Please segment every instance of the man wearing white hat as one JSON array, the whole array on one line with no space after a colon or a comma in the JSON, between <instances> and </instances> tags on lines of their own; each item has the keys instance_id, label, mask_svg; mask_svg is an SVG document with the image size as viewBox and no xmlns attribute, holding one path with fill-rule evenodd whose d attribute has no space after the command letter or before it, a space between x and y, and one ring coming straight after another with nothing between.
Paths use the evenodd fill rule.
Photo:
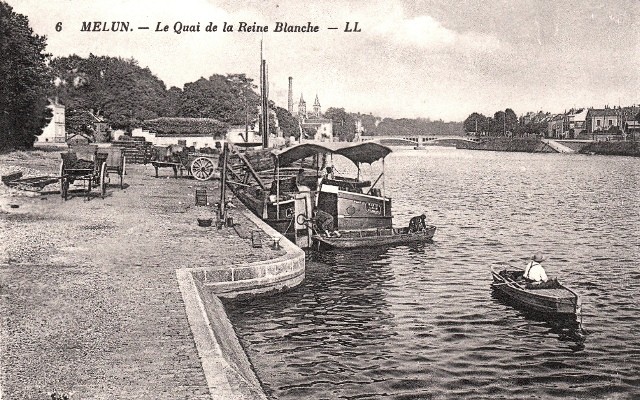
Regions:
<instances>
[{"instance_id":1,"label":"man wearing white hat","mask_svg":"<svg viewBox=\"0 0 640 400\"><path fill-rule=\"evenodd\" d=\"M548 278L544 269L541 264L545 259L542 253L538 252L532 258L525 268L523 276L528 280L534 283L538 283L547 282Z\"/></svg>"}]
</instances>

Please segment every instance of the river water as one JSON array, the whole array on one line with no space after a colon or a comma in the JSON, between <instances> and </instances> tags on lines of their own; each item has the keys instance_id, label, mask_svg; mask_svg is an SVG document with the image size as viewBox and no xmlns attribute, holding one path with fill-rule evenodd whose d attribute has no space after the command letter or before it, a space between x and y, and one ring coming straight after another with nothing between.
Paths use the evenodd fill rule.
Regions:
<instances>
[{"instance_id":1,"label":"river water","mask_svg":"<svg viewBox=\"0 0 640 400\"><path fill-rule=\"evenodd\" d=\"M473 398L608 399L640 398L640 320L638 313L640 293L640 178L640 159L621 157L469 151L435 147L420 151L397 148L386 160L386 188L394 202L394 224L405 225L412 216L426 211L428 222L438 227L433 243L362 251L309 253L305 282L298 288L276 296L226 304L230 318L268 396L273 399L445 399ZM490 265L524 266L525 260L538 250L547 254L546 271L581 294L583 305L582 327L565 321L549 321L522 312L491 293Z\"/></svg>"}]
</instances>

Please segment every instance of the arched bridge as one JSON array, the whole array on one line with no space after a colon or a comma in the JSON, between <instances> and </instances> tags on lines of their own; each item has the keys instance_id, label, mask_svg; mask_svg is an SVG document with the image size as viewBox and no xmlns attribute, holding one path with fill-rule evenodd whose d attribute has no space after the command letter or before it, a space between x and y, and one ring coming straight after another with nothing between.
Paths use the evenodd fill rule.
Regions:
<instances>
[{"instance_id":1,"label":"arched bridge","mask_svg":"<svg viewBox=\"0 0 640 400\"><path fill-rule=\"evenodd\" d=\"M464 142L479 142L479 139L474 137L462 136L434 136L420 135L418 136L361 136L361 141L373 141L377 143L393 145L393 144L400 145L405 145L416 146L425 145L430 143L463 141Z\"/></svg>"}]
</instances>

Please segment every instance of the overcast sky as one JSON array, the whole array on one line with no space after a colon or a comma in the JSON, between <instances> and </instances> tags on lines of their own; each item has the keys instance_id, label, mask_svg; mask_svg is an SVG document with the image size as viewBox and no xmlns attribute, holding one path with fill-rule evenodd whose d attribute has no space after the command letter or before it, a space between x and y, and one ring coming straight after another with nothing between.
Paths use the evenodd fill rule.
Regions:
<instances>
[{"instance_id":1,"label":"overcast sky","mask_svg":"<svg viewBox=\"0 0 640 400\"><path fill-rule=\"evenodd\" d=\"M640 104L640 0L468 0L366 1L184 0L7 0L15 11L28 16L34 32L48 36L48 51L55 56L96 54L134 58L143 66L147 66L168 86L179 86L213 74L244 73L258 80L260 41L264 39L265 55L269 68L271 99L282 107L287 108L288 77L292 76L295 105L302 94L310 107L317 93L323 109L340 106L351 112L372 113L377 116L462 120L475 111L490 115L509 106L519 115L529 111L561 112L572 107ZM132 31L124 33L80 31L83 21L129 21ZM286 22L291 25L318 25L319 33L273 33L276 22ZM237 29L240 21L269 26L269 33L239 33ZM176 21L188 26L200 23L200 32L176 34L173 30ZM359 33L344 33L345 22L358 23ZM169 32L153 32L158 22L169 25ZM218 26L218 32L208 33L203 30L210 21ZM236 32L221 32L224 22L233 25ZM62 22L62 31L56 32L56 22ZM149 30L138 30L142 26L150 26Z\"/></svg>"}]
</instances>

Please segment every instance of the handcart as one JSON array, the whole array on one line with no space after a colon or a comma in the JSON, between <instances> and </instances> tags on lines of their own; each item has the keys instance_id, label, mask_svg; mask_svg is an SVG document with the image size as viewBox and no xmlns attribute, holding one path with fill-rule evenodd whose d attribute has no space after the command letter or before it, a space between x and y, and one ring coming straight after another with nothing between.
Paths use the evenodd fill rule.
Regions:
<instances>
[{"instance_id":1,"label":"handcart","mask_svg":"<svg viewBox=\"0 0 640 400\"><path fill-rule=\"evenodd\" d=\"M98 148L98 155L106 155L106 166L107 180L110 184L110 176L112 172L118 175L120 183L120 189L123 189L123 177L126 173L126 158L123 153L122 149L114 147L107 148Z\"/></svg>"},{"instance_id":2,"label":"handcart","mask_svg":"<svg viewBox=\"0 0 640 400\"><path fill-rule=\"evenodd\" d=\"M107 177L107 154L97 152L97 147L91 146L90 147L69 149L71 150L61 153L60 176L61 196L67 201L70 185L77 181L83 181L83 190L86 194L86 199L89 200L92 188L98 188L103 199L106 193Z\"/></svg>"}]
</instances>

